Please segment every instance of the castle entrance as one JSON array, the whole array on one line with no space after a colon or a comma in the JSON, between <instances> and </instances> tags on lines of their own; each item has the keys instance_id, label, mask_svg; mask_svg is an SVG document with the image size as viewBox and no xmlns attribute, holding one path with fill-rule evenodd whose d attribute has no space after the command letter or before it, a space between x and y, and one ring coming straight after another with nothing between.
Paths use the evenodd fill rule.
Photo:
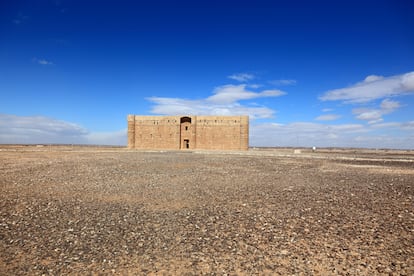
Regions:
<instances>
[{"instance_id":1,"label":"castle entrance","mask_svg":"<svg viewBox=\"0 0 414 276\"><path fill-rule=\"evenodd\" d=\"M180 149L190 149L191 135L192 135L191 126L191 118L189 117L182 117L180 120Z\"/></svg>"}]
</instances>

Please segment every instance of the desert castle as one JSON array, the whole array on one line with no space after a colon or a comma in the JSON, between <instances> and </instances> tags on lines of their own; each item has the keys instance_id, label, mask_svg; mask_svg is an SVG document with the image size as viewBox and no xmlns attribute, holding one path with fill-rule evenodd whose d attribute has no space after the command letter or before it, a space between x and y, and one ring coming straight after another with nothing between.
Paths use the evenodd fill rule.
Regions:
<instances>
[{"instance_id":1,"label":"desert castle","mask_svg":"<svg viewBox=\"0 0 414 276\"><path fill-rule=\"evenodd\" d=\"M128 115L128 148L133 149L201 149L224 150L247 150L249 143L249 120L248 116L148 116Z\"/></svg>"}]
</instances>

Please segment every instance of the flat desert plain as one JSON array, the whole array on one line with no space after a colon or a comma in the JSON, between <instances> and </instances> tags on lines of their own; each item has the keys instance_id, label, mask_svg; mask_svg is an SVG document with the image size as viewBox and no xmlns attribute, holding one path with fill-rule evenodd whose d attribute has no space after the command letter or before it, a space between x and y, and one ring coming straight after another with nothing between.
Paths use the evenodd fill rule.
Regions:
<instances>
[{"instance_id":1,"label":"flat desert plain","mask_svg":"<svg viewBox=\"0 0 414 276\"><path fill-rule=\"evenodd\" d=\"M302 150L286 149L253 149L243 152L185 151L140 151L121 148L69 146L0 146L0 275L92 275L105 274L130 275L414 275L414 151L332 149Z\"/></svg>"}]
</instances>

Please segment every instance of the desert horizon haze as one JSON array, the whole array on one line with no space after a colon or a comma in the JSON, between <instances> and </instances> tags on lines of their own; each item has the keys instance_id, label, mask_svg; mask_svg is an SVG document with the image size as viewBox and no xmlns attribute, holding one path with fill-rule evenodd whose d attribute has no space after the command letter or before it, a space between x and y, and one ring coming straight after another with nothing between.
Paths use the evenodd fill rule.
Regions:
<instances>
[{"instance_id":1,"label":"desert horizon haze","mask_svg":"<svg viewBox=\"0 0 414 276\"><path fill-rule=\"evenodd\" d=\"M414 149L414 3L405 0L351 1L161 1L79 1L53 0L27 1L18 0L0 2L0 144L68 144L127 145L127 129L125 118L127 114L171 116L175 115L250 116L249 146L290 147L340 147Z\"/></svg>"}]
</instances>

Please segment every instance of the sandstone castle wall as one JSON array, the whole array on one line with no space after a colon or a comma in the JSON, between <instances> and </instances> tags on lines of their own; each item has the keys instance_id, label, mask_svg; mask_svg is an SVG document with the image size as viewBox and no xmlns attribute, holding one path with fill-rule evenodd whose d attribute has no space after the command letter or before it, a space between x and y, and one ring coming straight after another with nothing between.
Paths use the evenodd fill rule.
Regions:
<instances>
[{"instance_id":1,"label":"sandstone castle wall","mask_svg":"<svg viewBox=\"0 0 414 276\"><path fill-rule=\"evenodd\" d=\"M128 115L128 148L133 149L203 149L226 150L247 150L249 143L249 121L248 116L148 116Z\"/></svg>"}]
</instances>

